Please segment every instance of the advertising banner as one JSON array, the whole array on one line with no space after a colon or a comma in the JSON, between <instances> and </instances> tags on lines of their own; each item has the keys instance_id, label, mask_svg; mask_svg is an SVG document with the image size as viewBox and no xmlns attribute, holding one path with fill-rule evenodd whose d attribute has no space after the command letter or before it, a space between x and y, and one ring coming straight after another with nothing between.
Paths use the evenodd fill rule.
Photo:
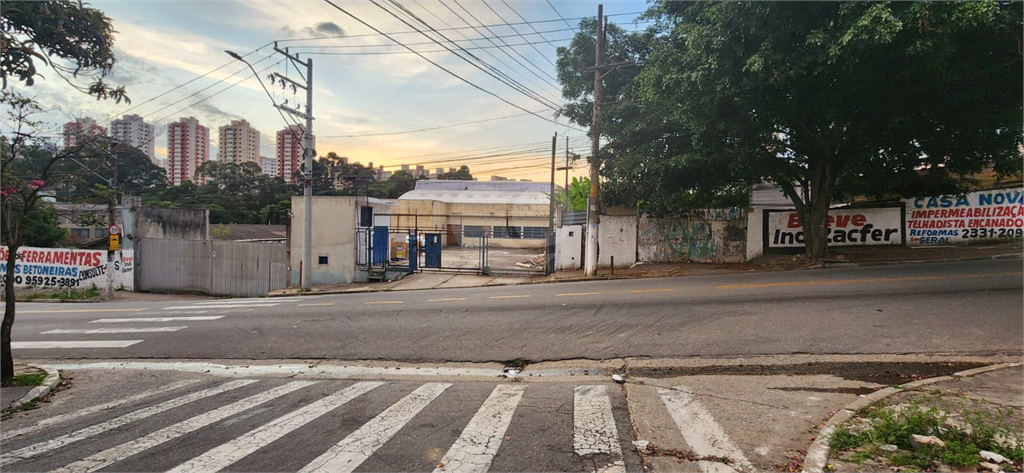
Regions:
<instances>
[{"instance_id":1,"label":"advertising banner","mask_svg":"<svg viewBox=\"0 0 1024 473\"><path fill-rule=\"evenodd\" d=\"M18 250L14 271L15 287L57 288L88 288L94 285L98 288L107 288L107 252L102 250L58 249L46 248L23 247ZM114 280L115 288L133 290L134 264L133 251L127 250L116 254L114 265L115 276ZM7 266L8 247L0 245L0 283L5 282Z\"/></svg>"},{"instance_id":2,"label":"advertising banner","mask_svg":"<svg viewBox=\"0 0 1024 473\"><path fill-rule=\"evenodd\" d=\"M904 238L902 221L903 209L899 207L885 207L881 208L835 209L829 211L828 218L827 238L829 246L898 245L904 244ZM801 222L795 210L765 210L764 215L763 236L765 250L774 249L804 248L805 238Z\"/></svg>"},{"instance_id":3,"label":"advertising banner","mask_svg":"<svg viewBox=\"0 0 1024 473\"><path fill-rule=\"evenodd\" d=\"M918 246L964 244L981 241L1021 239L1024 235L1024 199L1021 188L1005 190L976 192L960 195L947 195L906 199L908 246Z\"/></svg>"}]
</instances>

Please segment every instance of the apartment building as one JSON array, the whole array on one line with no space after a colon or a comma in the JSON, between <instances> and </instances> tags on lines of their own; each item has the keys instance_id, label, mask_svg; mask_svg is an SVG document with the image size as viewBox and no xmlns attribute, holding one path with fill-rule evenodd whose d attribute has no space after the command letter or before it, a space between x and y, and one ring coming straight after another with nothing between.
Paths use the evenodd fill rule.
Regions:
<instances>
[{"instance_id":1,"label":"apartment building","mask_svg":"<svg viewBox=\"0 0 1024 473\"><path fill-rule=\"evenodd\" d=\"M111 138L124 142L146 154L153 163L160 164L155 153L155 146L154 137L155 133L153 125L145 123L142 116L137 115L123 115L121 119L116 119L111 122L110 133Z\"/></svg>"},{"instance_id":2,"label":"apartment building","mask_svg":"<svg viewBox=\"0 0 1024 473\"><path fill-rule=\"evenodd\" d=\"M65 148L70 148L78 145L82 138L89 136L105 136L107 131L94 120L90 118L80 118L73 122L69 122L64 125L64 130L63 135Z\"/></svg>"},{"instance_id":3,"label":"apartment building","mask_svg":"<svg viewBox=\"0 0 1024 473\"><path fill-rule=\"evenodd\" d=\"M228 125L219 127L219 149L218 158L220 162L240 164L247 162L253 162L262 165L260 154L260 132L252 127L246 120L234 120Z\"/></svg>"},{"instance_id":4,"label":"apartment building","mask_svg":"<svg viewBox=\"0 0 1024 473\"><path fill-rule=\"evenodd\" d=\"M192 181L198 184L204 183L205 179L196 182L195 171L208 160L209 148L209 132L208 128L199 124L198 120L193 117L187 117L168 125L168 150L167 169L169 184L174 185L180 185L186 181Z\"/></svg>"}]
</instances>

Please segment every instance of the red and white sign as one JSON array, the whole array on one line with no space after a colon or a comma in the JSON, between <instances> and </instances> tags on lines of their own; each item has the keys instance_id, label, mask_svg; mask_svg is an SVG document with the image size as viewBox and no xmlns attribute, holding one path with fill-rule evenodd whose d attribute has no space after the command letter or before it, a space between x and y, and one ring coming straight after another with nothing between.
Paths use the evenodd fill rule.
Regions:
<instances>
[{"instance_id":1,"label":"red and white sign","mask_svg":"<svg viewBox=\"0 0 1024 473\"><path fill-rule=\"evenodd\" d=\"M119 235L120 233L120 227L117 225L110 225L108 229L109 234L112 235Z\"/></svg>"},{"instance_id":2,"label":"red and white sign","mask_svg":"<svg viewBox=\"0 0 1024 473\"><path fill-rule=\"evenodd\" d=\"M839 209L830 210L828 216L827 238L829 246L896 245L901 245L904 241L902 225L902 209L897 207L883 208ZM767 210L765 214L764 236L765 248L799 248L805 246L805 238L802 225L796 211L775 211Z\"/></svg>"},{"instance_id":3,"label":"red and white sign","mask_svg":"<svg viewBox=\"0 0 1024 473\"><path fill-rule=\"evenodd\" d=\"M1024 233L1024 188L993 191L982 191L959 195L946 195L906 199L908 245L913 246L964 244L981 241L1022 239Z\"/></svg>"}]
</instances>

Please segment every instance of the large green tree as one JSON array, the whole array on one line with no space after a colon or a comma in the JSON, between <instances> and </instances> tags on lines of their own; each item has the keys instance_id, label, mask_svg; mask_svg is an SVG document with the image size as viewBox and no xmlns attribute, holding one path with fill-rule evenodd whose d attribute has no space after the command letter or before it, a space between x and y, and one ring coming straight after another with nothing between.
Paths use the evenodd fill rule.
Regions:
<instances>
[{"instance_id":1,"label":"large green tree","mask_svg":"<svg viewBox=\"0 0 1024 473\"><path fill-rule=\"evenodd\" d=\"M113 51L114 31L111 21L104 13L79 0L56 0L52 1L18 1L4 2L0 19L0 77L3 89L7 86L9 77L30 86L34 85L37 76L45 77L36 66L37 61L47 66L59 77L78 90L101 99L130 102L123 87L115 87L103 81L111 72L116 62ZM81 77L91 81L82 86L77 80Z\"/></svg>"},{"instance_id":2,"label":"large green tree","mask_svg":"<svg viewBox=\"0 0 1024 473\"><path fill-rule=\"evenodd\" d=\"M656 179L677 162L687 174L670 180L689 192L728 196L730 186L764 180L778 184L792 201L803 223L808 255L816 261L827 253L826 211L837 197L853 193L909 195L962 190L966 176L992 164L1001 173L1019 172L1022 118L1022 4L1018 2L663 2L656 4L647 14L658 20L646 57L625 98L638 112L625 116L636 129L620 137L610 130L608 146L644 165L621 168L640 188L645 179Z\"/></svg>"}]
</instances>

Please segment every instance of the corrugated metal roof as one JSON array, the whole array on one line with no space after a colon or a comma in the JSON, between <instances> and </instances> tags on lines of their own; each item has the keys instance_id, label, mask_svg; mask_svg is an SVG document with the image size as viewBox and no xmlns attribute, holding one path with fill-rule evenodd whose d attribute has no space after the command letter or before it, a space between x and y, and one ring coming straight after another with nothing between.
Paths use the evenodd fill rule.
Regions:
<instances>
[{"instance_id":1,"label":"corrugated metal roof","mask_svg":"<svg viewBox=\"0 0 1024 473\"><path fill-rule=\"evenodd\" d=\"M549 205L549 200L546 192L528 191L505 191L483 190L424 190L418 188L401 196L399 200L430 200L447 203L496 204Z\"/></svg>"},{"instance_id":2,"label":"corrugated metal roof","mask_svg":"<svg viewBox=\"0 0 1024 473\"><path fill-rule=\"evenodd\" d=\"M550 191L550 184L541 182L507 181L478 181L456 180L417 180L415 190L449 190L493 191L512 192L539 192L546 193Z\"/></svg>"}]
</instances>

